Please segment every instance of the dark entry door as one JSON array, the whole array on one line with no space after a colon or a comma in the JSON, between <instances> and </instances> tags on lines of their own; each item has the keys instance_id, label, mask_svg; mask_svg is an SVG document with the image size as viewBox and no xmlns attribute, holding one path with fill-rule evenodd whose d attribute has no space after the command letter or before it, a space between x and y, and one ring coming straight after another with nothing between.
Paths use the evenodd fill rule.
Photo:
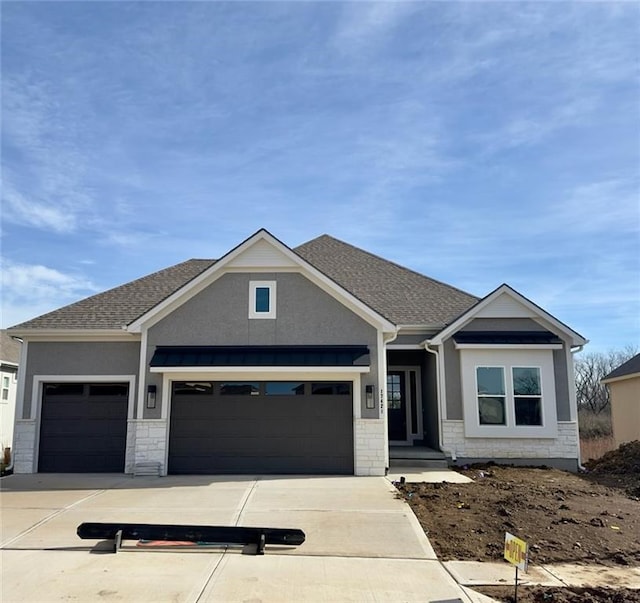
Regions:
<instances>
[{"instance_id":1,"label":"dark entry door","mask_svg":"<svg viewBox=\"0 0 640 603\"><path fill-rule=\"evenodd\" d=\"M389 371L387 375L387 390L388 434L389 440L396 441L407 441L407 421L406 402L405 373L402 371Z\"/></svg>"}]
</instances>

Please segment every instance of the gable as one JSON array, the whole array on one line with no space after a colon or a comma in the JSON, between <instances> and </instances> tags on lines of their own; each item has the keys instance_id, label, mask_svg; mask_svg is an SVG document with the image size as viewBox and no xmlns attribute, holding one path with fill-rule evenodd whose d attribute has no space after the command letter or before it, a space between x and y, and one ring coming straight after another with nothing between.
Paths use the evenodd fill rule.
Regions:
<instances>
[{"instance_id":1,"label":"gable","mask_svg":"<svg viewBox=\"0 0 640 603\"><path fill-rule=\"evenodd\" d=\"M498 296L476 314L476 318L503 318L507 319L520 318L536 318L537 314L518 300L505 292Z\"/></svg>"},{"instance_id":2,"label":"gable","mask_svg":"<svg viewBox=\"0 0 640 603\"><path fill-rule=\"evenodd\" d=\"M346 289L333 281L269 233L263 229L247 239L187 284L179 289L159 304L127 326L128 332L138 332L157 323L224 275L235 273L274 274L290 272L300 272L310 281L351 311L374 327L389 332L395 331L395 326L389 321Z\"/></svg>"},{"instance_id":3,"label":"gable","mask_svg":"<svg viewBox=\"0 0 640 603\"><path fill-rule=\"evenodd\" d=\"M535 321L552 333L570 342L571 346L584 346L588 341L575 331L507 285L503 284L480 301L432 338L427 342L433 345L439 345L476 319L513 321L514 319Z\"/></svg>"},{"instance_id":4,"label":"gable","mask_svg":"<svg viewBox=\"0 0 640 603\"><path fill-rule=\"evenodd\" d=\"M269 268L267 269L299 268L299 263L286 255L271 243L261 238L251 245L239 255L230 260L226 265L227 270L248 268L254 269Z\"/></svg>"}]
</instances>

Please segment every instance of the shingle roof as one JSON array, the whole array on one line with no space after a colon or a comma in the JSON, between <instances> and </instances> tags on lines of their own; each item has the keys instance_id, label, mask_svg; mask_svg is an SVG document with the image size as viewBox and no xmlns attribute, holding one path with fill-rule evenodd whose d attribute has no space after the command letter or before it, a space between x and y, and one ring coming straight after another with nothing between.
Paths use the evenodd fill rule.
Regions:
<instances>
[{"instance_id":1,"label":"shingle roof","mask_svg":"<svg viewBox=\"0 0 640 603\"><path fill-rule=\"evenodd\" d=\"M395 324L443 327L475 304L478 298L324 234L294 249L298 255L374 310ZM13 327L18 330L37 329L119 329L143 315L214 264L216 260L206 259L192 259L64 307Z\"/></svg>"},{"instance_id":2,"label":"shingle roof","mask_svg":"<svg viewBox=\"0 0 640 603\"><path fill-rule=\"evenodd\" d=\"M638 354L633 357L615 369L604 378L603 381L614 379L637 373L640 373L640 354Z\"/></svg>"},{"instance_id":3,"label":"shingle roof","mask_svg":"<svg viewBox=\"0 0 640 603\"><path fill-rule=\"evenodd\" d=\"M120 329L151 309L212 265L216 260L192 259L162 270L48 313L11 328L13 329Z\"/></svg>"},{"instance_id":4,"label":"shingle roof","mask_svg":"<svg viewBox=\"0 0 640 603\"><path fill-rule=\"evenodd\" d=\"M19 341L14 340L7 332L6 330L0 330L0 361L18 364L20 360L21 345Z\"/></svg>"},{"instance_id":5,"label":"shingle roof","mask_svg":"<svg viewBox=\"0 0 640 603\"><path fill-rule=\"evenodd\" d=\"M395 324L416 325L445 326L478 302L478 298L453 287L432 279L327 235L323 235L294 249L294 251L319 270L346 289L356 297Z\"/></svg>"}]
</instances>

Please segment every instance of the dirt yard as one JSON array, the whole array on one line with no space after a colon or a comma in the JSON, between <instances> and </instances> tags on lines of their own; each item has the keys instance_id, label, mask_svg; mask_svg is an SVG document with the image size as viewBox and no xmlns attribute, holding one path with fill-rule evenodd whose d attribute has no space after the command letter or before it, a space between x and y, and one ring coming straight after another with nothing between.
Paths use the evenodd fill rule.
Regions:
<instances>
[{"instance_id":1,"label":"dirt yard","mask_svg":"<svg viewBox=\"0 0 640 603\"><path fill-rule=\"evenodd\" d=\"M504 536L507 531L528 542L530 546L530 560L531 564L562 563L598 564L612 566L640 566L640 442L635 442L608 453L601 460L589 462L587 473L577 475L548 468L523 468L488 465L460 468L460 472L474 479L474 483L467 484L423 483L398 486L401 494L411 506L441 560L454 560L502 561ZM541 601L558 603L584 601L640 602L640 591L613 591L606 589L555 589L536 587L519 591L518 601L524 603ZM497 588L481 589L487 594L506 601L513 595L513 589Z\"/></svg>"}]
</instances>

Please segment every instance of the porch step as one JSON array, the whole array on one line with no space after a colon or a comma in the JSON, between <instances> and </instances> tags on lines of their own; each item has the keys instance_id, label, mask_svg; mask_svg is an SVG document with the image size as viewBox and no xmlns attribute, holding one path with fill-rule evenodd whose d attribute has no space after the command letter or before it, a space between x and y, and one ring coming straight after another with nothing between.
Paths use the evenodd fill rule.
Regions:
<instances>
[{"instance_id":1,"label":"porch step","mask_svg":"<svg viewBox=\"0 0 640 603\"><path fill-rule=\"evenodd\" d=\"M416 467L436 469L445 469L449 466L446 459L390 459L389 462L390 468L399 468Z\"/></svg>"},{"instance_id":2,"label":"porch step","mask_svg":"<svg viewBox=\"0 0 640 603\"><path fill-rule=\"evenodd\" d=\"M389 448L389 461L390 467L413 467L436 468L448 468L448 463L446 456L440 451L424 447L412 447L394 446Z\"/></svg>"},{"instance_id":3,"label":"porch step","mask_svg":"<svg viewBox=\"0 0 640 603\"><path fill-rule=\"evenodd\" d=\"M160 476L160 462L141 462L134 465L133 472L133 477L140 476Z\"/></svg>"}]
</instances>

